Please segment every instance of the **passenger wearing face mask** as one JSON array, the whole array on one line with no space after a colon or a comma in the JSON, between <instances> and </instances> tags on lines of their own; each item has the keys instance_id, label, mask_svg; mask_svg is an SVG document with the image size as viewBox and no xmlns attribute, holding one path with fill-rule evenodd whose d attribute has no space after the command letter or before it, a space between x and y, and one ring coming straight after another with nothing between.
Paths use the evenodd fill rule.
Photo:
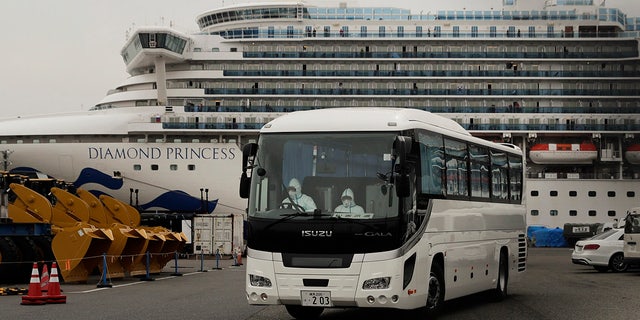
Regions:
<instances>
[{"instance_id":1,"label":"passenger wearing face mask","mask_svg":"<svg viewBox=\"0 0 640 320\"><path fill-rule=\"evenodd\" d=\"M364 209L360 206L355 203L353 191L350 188L346 188L342 194L341 198L342 204L335 208L334 212L339 213L357 213L359 214L364 213Z\"/></svg>"},{"instance_id":2,"label":"passenger wearing face mask","mask_svg":"<svg viewBox=\"0 0 640 320\"><path fill-rule=\"evenodd\" d=\"M300 182L295 178L290 180L288 188L289 197L285 198L281 203L286 204L293 202L295 204L303 208L305 212L314 211L317 207L313 199L309 196L305 194L302 194Z\"/></svg>"}]
</instances>

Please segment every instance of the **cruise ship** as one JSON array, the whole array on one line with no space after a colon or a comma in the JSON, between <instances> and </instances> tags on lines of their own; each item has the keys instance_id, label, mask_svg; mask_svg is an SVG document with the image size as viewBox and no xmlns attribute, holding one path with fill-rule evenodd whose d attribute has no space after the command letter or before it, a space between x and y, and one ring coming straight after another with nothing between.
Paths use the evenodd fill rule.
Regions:
<instances>
[{"instance_id":1,"label":"cruise ship","mask_svg":"<svg viewBox=\"0 0 640 320\"><path fill-rule=\"evenodd\" d=\"M192 212L243 213L247 203L238 197L242 145L256 141L258 130L269 121L291 111L340 107L390 107L422 109L452 118L477 137L518 145L527 155L526 198L528 224L560 228L566 223L605 223L623 218L627 208L640 205L640 20L596 0L503 0L503 6L480 11L446 10L426 13L391 7L353 7L346 3L325 7L299 1L277 1L236 4L204 12L195 18L200 32L187 34L168 26L140 27L129 35L120 53L130 77L113 89L89 111L5 119L0 122L0 149L3 153L5 170L42 172L99 193L106 193L137 206L143 212Z\"/></svg>"}]
</instances>

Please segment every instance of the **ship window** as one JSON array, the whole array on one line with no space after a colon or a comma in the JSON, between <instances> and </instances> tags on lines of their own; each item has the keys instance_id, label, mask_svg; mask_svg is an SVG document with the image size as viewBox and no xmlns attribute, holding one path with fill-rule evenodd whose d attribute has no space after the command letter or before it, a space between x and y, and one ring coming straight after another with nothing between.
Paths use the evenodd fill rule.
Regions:
<instances>
[{"instance_id":1,"label":"ship window","mask_svg":"<svg viewBox=\"0 0 640 320\"><path fill-rule=\"evenodd\" d=\"M577 210L569 210L569 215L572 216L577 216Z\"/></svg>"},{"instance_id":2,"label":"ship window","mask_svg":"<svg viewBox=\"0 0 640 320\"><path fill-rule=\"evenodd\" d=\"M170 170L173 171L177 171L178 167L178 165L176 164L171 164L170 166Z\"/></svg>"},{"instance_id":3,"label":"ship window","mask_svg":"<svg viewBox=\"0 0 640 320\"><path fill-rule=\"evenodd\" d=\"M537 216L539 215L539 211L537 210L531 210L531 215L533 216Z\"/></svg>"},{"instance_id":4,"label":"ship window","mask_svg":"<svg viewBox=\"0 0 640 320\"><path fill-rule=\"evenodd\" d=\"M596 216L596 210L589 210L588 213L589 216Z\"/></svg>"},{"instance_id":5,"label":"ship window","mask_svg":"<svg viewBox=\"0 0 640 320\"><path fill-rule=\"evenodd\" d=\"M533 197L537 197L539 194L540 193L536 190L532 190L531 192L531 196Z\"/></svg>"},{"instance_id":6,"label":"ship window","mask_svg":"<svg viewBox=\"0 0 640 320\"><path fill-rule=\"evenodd\" d=\"M616 196L616 192L614 191L608 191L607 195L609 196L607 197L614 197Z\"/></svg>"},{"instance_id":7,"label":"ship window","mask_svg":"<svg viewBox=\"0 0 640 320\"><path fill-rule=\"evenodd\" d=\"M635 197L635 192L633 191L628 191L627 193L627 197Z\"/></svg>"},{"instance_id":8,"label":"ship window","mask_svg":"<svg viewBox=\"0 0 640 320\"><path fill-rule=\"evenodd\" d=\"M133 168L135 172L136 171L141 171L141 165L139 164L134 164Z\"/></svg>"},{"instance_id":9,"label":"ship window","mask_svg":"<svg viewBox=\"0 0 640 320\"><path fill-rule=\"evenodd\" d=\"M195 165L193 164L189 164L187 167L189 171L194 171L195 169Z\"/></svg>"},{"instance_id":10,"label":"ship window","mask_svg":"<svg viewBox=\"0 0 640 320\"><path fill-rule=\"evenodd\" d=\"M617 216L616 215L616 211L614 210L609 210L608 212L608 216L613 217Z\"/></svg>"},{"instance_id":11,"label":"ship window","mask_svg":"<svg viewBox=\"0 0 640 320\"><path fill-rule=\"evenodd\" d=\"M588 194L589 197L596 197L596 191L589 191Z\"/></svg>"},{"instance_id":12,"label":"ship window","mask_svg":"<svg viewBox=\"0 0 640 320\"><path fill-rule=\"evenodd\" d=\"M152 164L151 166L151 170L153 171L157 171L159 167L157 164Z\"/></svg>"},{"instance_id":13,"label":"ship window","mask_svg":"<svg viewBox=\"0 0 640 320\"><path fill-rule=\"evenodd\" d=\"M558 191L552 190L554 191L550 191L550 196L553 197L557 197L558 195Z\"/></svg>"},{"instance_id":14,"label":"ship window","mask_svg":"<svg viewBox=\"0 0 640 320\"><path fill-rule=\"evenodd\" d=\"M577 196L577 192L575 191L570 191L569 194L570 197L575 197Z\"/></svg>"},{"instance_id":15,"label":"ship window","mask_svg":"<svg viewBox=\"0 0 640 320\"><path fill-rule=\"evenodd\" d=\"M550 216L557 216L558 214L558 210L553 209L551 210L550 211Z\"/></svg>"},{"instance_id":16,"label":"ship window","mask_svg":"<svg viewBox=\"0 0 640 320\"><path fill-rule=\"evenodd\" d=\"M237 48L233 47L231 49L230 47L230 52L237 52Z\"/></svg>"}]
</instances>

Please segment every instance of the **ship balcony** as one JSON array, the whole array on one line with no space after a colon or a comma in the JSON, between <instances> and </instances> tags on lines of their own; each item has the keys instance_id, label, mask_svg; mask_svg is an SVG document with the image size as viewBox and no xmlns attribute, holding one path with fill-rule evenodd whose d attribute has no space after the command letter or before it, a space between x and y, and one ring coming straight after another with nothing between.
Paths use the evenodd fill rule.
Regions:
<instances>
[{"instance_id":1,"label":"ship balcony","mask_svg":"<svg viewBox=\"0 0 640 320\"><path fill-rule=\"evenodd\" d=\"M605 103L601 106L574 106L552 107L545 106L535 107L492 106L476 106L472 107L460 106L445 106L431 105L428 107L415 107L417 108L436 113L466 113L481 114L486 113L490 114L497 113L501 114L510 113L537 114L636 114L640 114L640 108L636 106L622 107L615 105L609 105ZM193 105L184 107L184 112L201 112L205 113L218 112L255 112L259 113L263 112L270 113L276 112L280 113L284 113L292 111L311 110L318 108L302 105L297 105L293 107L283 107L255 104L251 106L197 106Z\"/></svg>"},{"instance_id":2,"label":"ship balcony","mask_svg":"<svg viewBox=\"0 0 640 320\"><path fill-rule=\"evenodd\" d=\"M317 96L317 95L380 96L400 96L404 95L439 96L493 96L497 97L504 96L508 97L513 96L552 96L569 97L592 96L615 97L640 97L640 91L633 89L522 89L477 89L461 88L429 89L417 88L419 89L399 88L375 89L338 87L338 83L336 83L336 88L293 88L289 89L277 88L208 88L204 89L206 95L312 95Z\"/></svg>"},{"instance_id":3,"label":"ship balcony","mask_svg":"<svg viewBox=\"0 0 640 320\"><path fill-rule=\"evenodd\" d=\"M317 51L287 52L275 51L243 52L243 58L256 58L263 59L267 58L304 59L352 59L363 58L367 59L372 58L378 59L401 58L409 59L413 58L418 59L453 59L457 58L462 59L589 59L598 58L602 59L621 58L638 58L638 49L630 46L629 49L621 52L601 52L593 51L573 52L569 51L553 52L414 52L404 52L400 51L394 52L351 52Z\"/></svg>"},{"instance_id":4,"label":"ship balcony","mask_svg":"<svg viewBox=\"0 0 640 320\"><path fill-rule=\"evenodd\" d=\"M509 69L507 70L386 70L280 70L224 70L223 75L229 77L485 77L500 78L517 77L556 78L560 77L565 78L597 78L616 77L629 78L640 77L640 71L636 70L616 71L599 70L593 71L563 71L559 70L545 71L513 70Z\"/></svg>"},{"instance_id":5,"label":"ship balcony","mask_svg":"<svg viewBox=\"0 0 640 320\"><path fill-rule=\"evenodd\" d=\"M613 172L587 173L565 172L551 172L547 171L545 172L536 172L528 173L527 176L528 179L554 180L599 180L624 179L622 180L640 179L640 173L625 172L621 175L620 172Z\"/></svg>"}]
</instances>

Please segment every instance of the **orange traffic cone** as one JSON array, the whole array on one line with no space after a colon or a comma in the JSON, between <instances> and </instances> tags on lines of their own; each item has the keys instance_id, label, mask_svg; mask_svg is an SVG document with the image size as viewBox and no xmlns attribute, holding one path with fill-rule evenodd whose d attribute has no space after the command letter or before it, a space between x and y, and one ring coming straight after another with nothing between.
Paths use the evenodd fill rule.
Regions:
<instances>
[{"instance_id":1,"label":"orange traffic cone","mask_svg":"<svg viewBox=\"0 0 640 320\"><path fill-rule=\"evenodd\" d=\"M36 262L34 262L33 265L31 277L27 295L22 296L22 300L21 305L44 305L46 302L46 298L42 296L39 273L38 272L38 266Z\"/></svg>"},{"instance_id":2,"label":"orange traffic cone","mask_svg":"<svg viewBox=\"0 0 640 320\"><path fill-rule=\"evenodd\" d=\"M54 304L61 304L66 303L66 295L62 295L58 277L57 265L55 261L53 261L51 269L51 277L49 285L49 289L46 298L47 303Z\"/></svg>"},{"instance_id":3,"label":"orange traffic cone","mask_svg":"<svg viewBox=\"0 0 640 320\"><path fill-rule=\"evenodd\" d=\"M45 264L44 262L42 271L42 275L40 278L41 293L46 293L48 290L49 283L50 279L48 270L46 262Z\"/></svg>"}]
</instances>

